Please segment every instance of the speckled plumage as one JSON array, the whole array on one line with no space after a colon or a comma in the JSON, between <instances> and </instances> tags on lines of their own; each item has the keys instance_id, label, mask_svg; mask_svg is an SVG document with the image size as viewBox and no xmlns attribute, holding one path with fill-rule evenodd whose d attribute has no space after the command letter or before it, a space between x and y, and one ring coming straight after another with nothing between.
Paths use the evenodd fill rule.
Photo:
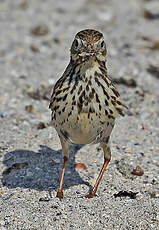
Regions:
<instances>
[{"instance_id":1,"label":"speckled plumage","mask_svg":"<svg viewBox=\"0 0 159 230\"><path fill-rule=\"evenodd\" d=\"M124 115L124 105L120 100L118 91L112 83L107 74L107 70L105 65L106 59L106 47L103 36L100 32L93 30L83 30L76 34L76 35L71 48L71 55L70 62L63 75L57 82L54 87L49 107L52 111L52 121L61 141L63 152L64 162L67 162L68 158L68 148L70 144L87 144L100 143L104 151L104 162L103 167L105 167L101 172L102 176L105 170L106 166L110 162L111 154L109 144L109 138L115 122L115 118L119 115ZM97 182L92 191L87 197L93 197L95 194L101 178L97 178ZM57 195L60 199L63 197L62 184ZM63 180L62 175L60 185Z\"/></svg>"}]
</instances>

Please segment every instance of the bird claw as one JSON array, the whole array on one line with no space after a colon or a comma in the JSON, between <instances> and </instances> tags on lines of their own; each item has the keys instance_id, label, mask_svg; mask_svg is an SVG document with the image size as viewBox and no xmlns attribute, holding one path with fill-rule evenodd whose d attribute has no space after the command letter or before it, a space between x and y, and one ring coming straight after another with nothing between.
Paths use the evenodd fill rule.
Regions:
<instances>
[{"instance_id":1,"label":"bird claw","mask_svg":"<svg viewBox=\"0 0 159 230\"><path fill-rule=\"evenodd\" d=\"M59 192L58 190L56 197L58 197L61 201L63 199L64 195L63 196L63 191L61 189Z\"/></svg>"},{"instance_id":2,"label":"bird claw","mask_svg":"<svg viewBox=\"0 0 159 230\"><path fill-rule=\"evenodd\" d=\"M97 195L93 192L88 193L90 194L85 195L85 198L92 198Z\"/></svg>"}]
</instances>

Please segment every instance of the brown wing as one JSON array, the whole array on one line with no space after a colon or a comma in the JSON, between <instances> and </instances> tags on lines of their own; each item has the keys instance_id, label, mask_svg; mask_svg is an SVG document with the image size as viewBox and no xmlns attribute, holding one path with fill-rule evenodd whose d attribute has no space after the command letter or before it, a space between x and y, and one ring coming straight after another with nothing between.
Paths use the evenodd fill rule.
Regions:
<instances>
[{"instance_id":1,"label":"brown wing","mask_svg":"<svg viewBox=\"0 0 159 230\"><path fill-rule=\"evenodd\" d=\"M121 100L120 97L120 95L113 83L112 82L110 87L114 95L112 96L111 97L111 101L117 111L120 115L124 116L126 111L128 108Z\"/></svg>"},{"instance_id":2,"label":"brown wing","mask_svg":"<svg viewBox=\"0 0 159 230\"><path fill-rule=\"evenodd\" d=\"M50 101L49 107L52 111L53 110L55 106L55 102L54 104L56 96L57 95L60 93L61 93L60 86L63 81L62 78L63 80L63 75L56 83L53 88L53 90Z\"/></svg>"},{"instance_id":3,"label":"brown wing","mask_svg":"<svg viewBox=\"0 0 159 230\"><path fill-rule=\"evenodd\" d=\"M69 75L70 69L70 64L69 64L64 72L62 76L56 83L53 88L53 90L50 101L49 107L53 112L53 110L56 105L56 96L60 94L61 94L64 89L62 91L62 87L64 82L67 78L68 73Z\"/></svg>"}]
</instances>

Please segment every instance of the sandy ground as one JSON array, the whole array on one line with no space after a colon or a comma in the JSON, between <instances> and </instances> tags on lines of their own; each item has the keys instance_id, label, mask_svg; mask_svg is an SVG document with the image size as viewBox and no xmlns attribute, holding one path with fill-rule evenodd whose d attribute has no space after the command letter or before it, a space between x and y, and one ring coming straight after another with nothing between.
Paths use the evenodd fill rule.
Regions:
<instances>
[{"instance_id":1,"label":"sandy ground","mask_svg":"<svg viewBox=\"0 0 159 230\"><path fill-rule=\"evenodd\" d=\"M159 79L159 1L137 0L130 1L124 0L82 0L78 1L70 0L55 1L51 0L15 0L0 0L0 7L0 230L20 230L87 229L127 230L131 229L144 230L159 230ZM54 128L50 126L50 112L48 108L50 92L50 88L61 75L69 60L69 49L75 33L84 28L92 28L102 31L107 42L108 56L107 60L108 71L119 89L122 98L128 106L129 110L125 117L118 119L111 138L112 160L99 188L97 196L92 199L84 198L97 176L103 161L103 154L99 146L75 146L70 149L70 157L64 181L64 199L60 202L56 197L62 163L61 146ZM144 172L142 176L132 174L133 170L139 165ZM87 170L75 169L74 164L79 162L85 163Z\"/></svg>"}]
</instances>

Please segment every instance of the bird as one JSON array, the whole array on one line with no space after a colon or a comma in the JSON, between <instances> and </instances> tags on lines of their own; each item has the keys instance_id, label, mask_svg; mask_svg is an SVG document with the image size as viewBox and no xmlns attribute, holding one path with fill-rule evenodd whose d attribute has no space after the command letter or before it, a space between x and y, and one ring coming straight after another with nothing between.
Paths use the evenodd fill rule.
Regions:
<instances>
[{"instance_id":1,"label":"bird","mask_svg":"<svg viewBox=\"0 0 159 230\"><path fill-rule=\"evenodd\" d=\"M96 194L99 185L105 171L111 159L110 138L111 133L115 124L115 119L120 115L124 116L126 105L121 101L119 93L107 72L106 62L107 60L107 53L106 44L102 33L93 29L85 29L76 34L70 49L70 61L61 78L59 78L54 86L49 106L52 112L51 117L52 124L57 132L62 146L63 164L60 180L59 188L57 192L57 196L60 200L64 197L63 190L63 183L64 175L69 156L69 149L70 145L79 144L95 144L99 143L104 153L104 162L95 184L90 192L84 197L89 198L93 198Z\"/></svg>"}]
</instances>

